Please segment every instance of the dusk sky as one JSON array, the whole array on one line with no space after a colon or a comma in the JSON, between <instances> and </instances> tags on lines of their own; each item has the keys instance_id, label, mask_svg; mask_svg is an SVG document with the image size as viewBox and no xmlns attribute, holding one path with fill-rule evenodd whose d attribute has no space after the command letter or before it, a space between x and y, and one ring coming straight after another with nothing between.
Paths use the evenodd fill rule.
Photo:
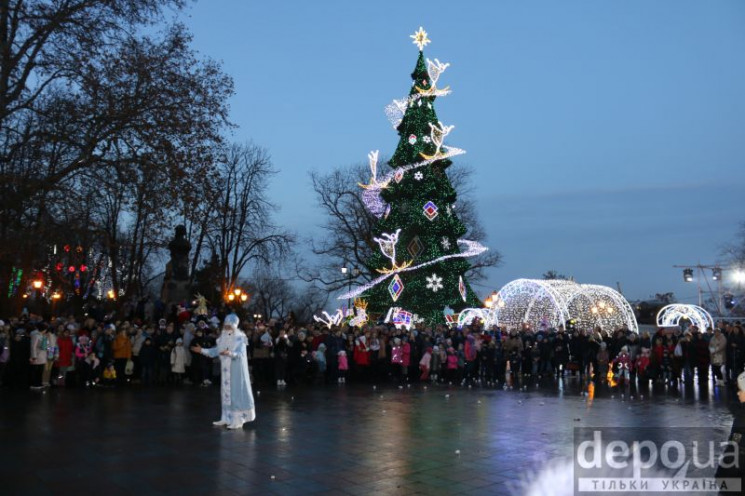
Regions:
<instances>
[{"instance_id":1,"label":"dusk sky","mask_svg":"<svg viewBox=\"0 0 745 496\"><path fill-rule=\"evenodd\" d=\"M742 0L490 1L414 3L384 0L373 2L327 1L257 2L241 0L199 0L182 18L195 34L194 49L220 62L235 81L236 94L231 102L231 118L238 126L232 140L253 142L268 149L279 172L272 183L272 197L281 207L276 220L302 237L312 235L324 220L311 189L308 173L363 162L372 149L390 157L399 138L382 111L388 103L407 94L418 51L409 36L422 25L433 42L424 49L425 57L451 63L437 86L450 86L454 93L434 102L441 122L457 126L445 141L468 152L455 160L472 168L480 216L489 236L486 245L503 253L503 265L491 271L488 283L473 287L481 297L517 278L538 278L550 268L574 277L578 282L620 286L629 301L673 290L680 301L696 303L696 285L683 283L681 270L672 265L718 262L723 244L734 240L740 223L745 221L745 4Z\"/></svg>"}]
</instances>

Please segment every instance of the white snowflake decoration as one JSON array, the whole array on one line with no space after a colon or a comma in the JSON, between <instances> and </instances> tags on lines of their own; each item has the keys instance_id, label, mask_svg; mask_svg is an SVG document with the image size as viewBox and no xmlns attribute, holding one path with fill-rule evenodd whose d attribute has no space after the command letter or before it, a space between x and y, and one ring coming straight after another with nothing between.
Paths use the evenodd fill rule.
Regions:
<instances>
[{"instance_id":1,"label":"white snowflake decoration","mask_svg":"<svg viewBox=\"0 0 745 496\"><path fill-rule=\"evenodd\" d=\"M450 249L451 244L450 243L449 239L446 237L444 235L441 241L441 246L446 250Z\"/></svg>"},{"instance_id":2,"label":"white snowflake decoration","mask_svg":"<svg viewBox=\"0 0 745 496\"><path fill-rule=\"evenodd\" d=\"M423 175L421 171L417 171L414 175L414 177L417 181L421 181L423 179Z\"/></svg>"},{"instance_id":3,"label":"white snowflake decoration","mask_svg":"<svg viewBox=\"0 0 745 496\"><path fill-rule=\"evenodd\" d=\"M448 216L452 215L452 209L450 205L447 205L446 208L446 212Z\"/></svg>"},{"instance_id":4,"label":"white snowflake decoration","mask_svg":"<svg viewBox=\"0 0 745 496\"><path fill-rule=\"evenodd\" d=\"M444 287L442 283L442 278L433 273L431 277L426 277L427 283L426 287L434 292L436 292Z\"/></svg>"},{"instance_id":5,"label":"white snowflake decoration","mask_svg":"<svg viewBox=\"0 0 745 496\"><path fill-rule=\"evenodd\" d=\"M429 143L431 142L431 138L429 136L425 136L424 135L423 140L425 143Z\"/></svg>"}]
</instances>

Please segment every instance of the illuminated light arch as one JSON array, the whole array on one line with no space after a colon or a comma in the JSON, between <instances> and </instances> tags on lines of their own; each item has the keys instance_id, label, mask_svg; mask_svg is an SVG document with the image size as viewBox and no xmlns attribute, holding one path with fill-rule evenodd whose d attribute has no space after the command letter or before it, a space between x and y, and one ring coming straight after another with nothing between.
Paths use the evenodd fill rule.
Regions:
<instances>
[{"instance_id":1,"label":"illuminated light arch","mask_svg":"<svg viewBox=\"0 0 745 496\"><path fill-rule=\"evenodd\" d=\"M679 325L681 319L685 319L689 320L701 330L710 329L714 329L714 323L710 314L703 308L696 305L684 304L671 304L662 308L657 315L657 325L660 327L674 327Z\"/></svg>"},{"instance_id":2,"label":"illuminated light arch","mask_svg":"<svg viewBox=\"0 0 745 496\"><path fill-rule=\"evenodd\" d=\"M528 323L533 329L548 328L557 328L573 318L579 328L590 329L598 326L607 330L613 330L625 326L630 330L638 333L638 325L630 304L620 293L606 286L587 284L579 284L573 281L556 280L517 279L505 285L493 299L492 309L487 312L486 325L499 325L504 328L516 328ZM467 323L465 318L458 323Z\"/></svg>"}]
</instances>

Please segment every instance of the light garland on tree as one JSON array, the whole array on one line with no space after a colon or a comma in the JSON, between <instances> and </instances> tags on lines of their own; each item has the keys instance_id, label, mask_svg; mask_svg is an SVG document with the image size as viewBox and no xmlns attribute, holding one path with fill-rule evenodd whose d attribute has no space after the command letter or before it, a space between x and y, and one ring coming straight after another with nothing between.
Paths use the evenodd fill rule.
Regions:
<instances>
[{"instance_id":1,"label":"light garland on tree","mask_svg":"<svg viewBox=\"0 0 745 496\"><path fill-rule=\"evenodd\" d=\"M382 179L374 181L367 185L362 186L364 189L362 196L363 203L369 212L379 218L384 216L388 205L380 195L381 190L387 187L390 182L395 176L398 173L402 174L428 165L439 160L445 159L467 153L463 149L448 146L446 150L436 159L429 159L405 166L399 167L385 175ZM450 205L446 208L450 209ZM451 210L448 210L449 215Z\"/></svg>"},{"instance_id":2,"label":"light garland on tree","mask_svg":"<svg viewBox=\"0 0 745 496\"><path fill-rule=\"evenodd\" d=\"M442 89L434 89L425 94L421 93L412 95L399 99L395 99L383 109L393 128L397 129L401 122L406 111L409 107L414 105L421 106L423 99L428 98L446 96L453 92L448 88ZM432 107L431 102L427 101L427 106L430 110ZM425 142L429 142L427 137L425 137Z\"/></svg>"},{"instance_id":3,"label":"light garland on tree","mask_svg":"<svg viewBox=\"0 0 745 496\"><path fill-rule=\"evenodd\" d=\"M436 88L436 84L440 76L447 68L451 64L447 63L443 64L436 58L433 63L430 59L426 59L427 63L427 70L430 80L430 89L424 89L417 87L416 88L420 95L425 96L438 96L438 92L445 92L449 93L449 87L444 88L443 90L439 90Z\"/></svg>"},{"instance_id":4,"label":"light garland on tree","mask_svg":"<svg viewBox=\"0 0 745 496\"><path fill-rule=\"evenodd\" d=\"M428 124L431 130L430 136L432 141L436 147L435 153L431 155L420 153L423 158L430 160L438 159L442 157L441 149L445 138L455 127L454 125L446 126L439 121L437 125L428 122Z\"/></svg>"},{"instance_id":5,"label":"light garland on tree","mask_svg":"<svg viewBox=\"0 0 745 496\"><path fill-rule=\"evenodd\" d=\"M465 246L465 250L461 252L442 256L432 260L419 264L405 267L393 272L382 275L366 284L360 286L349 292L340 295L337 299L342 300L357 297L369 289L379 284L398 272L406 272L415 270L450 259L457 258L467 258L476 256L488 250L489 249L475 241L460 239L456 242Z\"/></svg>"}]
</instances>

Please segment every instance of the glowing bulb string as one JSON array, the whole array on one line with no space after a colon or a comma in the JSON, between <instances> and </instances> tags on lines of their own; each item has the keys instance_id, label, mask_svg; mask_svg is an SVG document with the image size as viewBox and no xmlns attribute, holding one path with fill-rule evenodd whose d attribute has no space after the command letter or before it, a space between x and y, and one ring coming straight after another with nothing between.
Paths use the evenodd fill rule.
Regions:
<instances>
[{"instance_id":1,"label":"glowing bulb string","mask_svg":"<svg viewBox=\"0 0 745 496\"><path fill-rule=\"evenodd\" d=\"M414 266L410 266L378 277L370 282L342 295L336 298L340 300L355 298L364 292L379 284L395 274L402 272L406 272L415 270L447 260L453 258L469 258L480 254L488 250L488 248L475 241L460 239L456 241L465 246L466 250L462 252L453 254L445 255L437 258Z\"/></svg>"},{"instance_id":2,"label":"glowing bulb string","mask_svg":"<svg viewBox=\"0 0 745 496\"><path fill-rule=\"evenodd\" d=\"M386 205L380 196L380 190L386 187L397 173L403 174L438 161L466 153L463 149L448 146L443 148L447 151L440 151L439 155L425 160L397 168L385 175L382 179L373 181L368 185L364 185L365 190L362 197L368 211L380 219L384 214Z\"/></svg>"},{"instance_id":3,"label":"glowing bulb string","mask_svg":"<svg viewBox=\"0 0 745 496\"><path fill-rule=\"evenodd\" d=\"M394 99L392 103L387 105L384 109L386 115L395 130L401 122L407 108L411 106L421 99L429 97L443 97L448 95L453 92L448 88L443 89L435 89L426 94L415 94L399 99Z\"/></svg>"}]
</instances>

